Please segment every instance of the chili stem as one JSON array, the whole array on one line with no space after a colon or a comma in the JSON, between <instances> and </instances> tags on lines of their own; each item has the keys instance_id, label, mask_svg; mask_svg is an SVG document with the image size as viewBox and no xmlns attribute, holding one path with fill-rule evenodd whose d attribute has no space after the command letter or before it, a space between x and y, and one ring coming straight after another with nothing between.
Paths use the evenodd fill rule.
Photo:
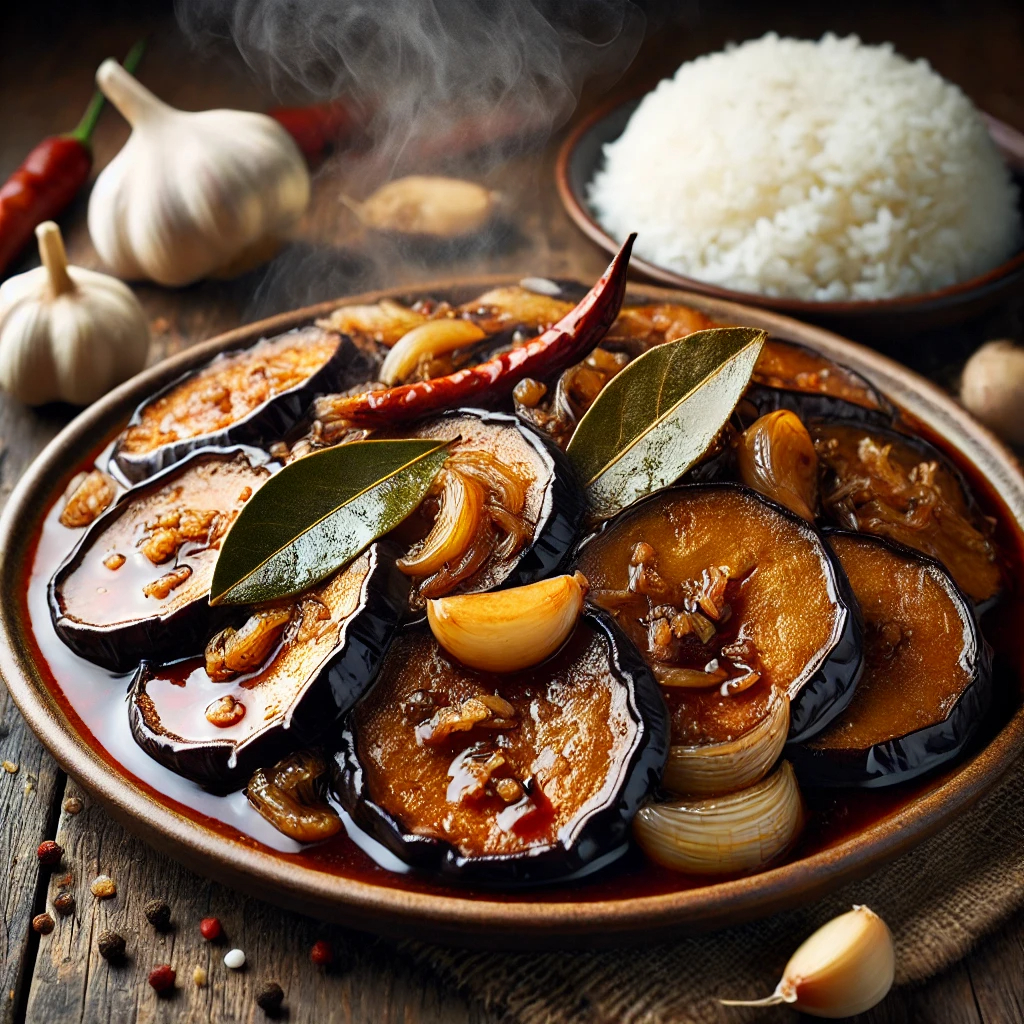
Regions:
<instances>
[{"instance_id":1,"label":"chili stem","mask_svg":"<svg viewBox=\"0 0 1024 1024\"><path fill-rule=\"evenodd\" d=\"M91 138L105 103L105 99L101 91L97 89L92 98L78 126L70 133L70 137L87 147L91 146ZM145 40L139 40L132 48L123 63L123 67L129 72L133 72L140 62L145 46Z\"/></svg>"}]
</instances>

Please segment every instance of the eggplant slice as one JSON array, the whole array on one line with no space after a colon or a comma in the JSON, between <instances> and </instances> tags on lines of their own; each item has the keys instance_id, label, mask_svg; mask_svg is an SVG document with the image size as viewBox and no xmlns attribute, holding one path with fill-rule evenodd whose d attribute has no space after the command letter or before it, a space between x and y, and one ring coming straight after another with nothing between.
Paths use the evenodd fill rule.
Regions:
<instances>
[{"instance_id":1,"label":"eggplant slice","mask_svg":"<svg viewBox=\"0 0 1024 1024\"><path fill-rule=\"evenodd\" d=\"M117 673L134 669L143 658L161 658L198 653L210 632L238 617L238 608L209 608L208 595L221 540L247 499L280 467L266 453L249 447L196 451L187 461L130 490L91 525L49 583L48 598L56 633L77 654Z\"/></svg>"},{"instance_id":2,"label":"eggplant slice","mask_svg":"<svg viewBox=\"0 0 1024 1024\"><path fill-rule=\"evenodd\" d=\"M320 394L343 390L368 378L373 372L372 364L346 336L311 327L261 340L251 347L220 354L202 368L186 373L140 405L113 447L108 468L128 483L137 483L176 463L196 448L237 444L262 445L281 438L307 415L312 400Z\"/></svg>"},{"instance_id":3,"label":"eggplant slice","mask_svg":"<svg viewBox=\"0 0 1024 1024\"><path fill-rule=\"evenodd\" d=\"M160 666L142 663L130 692L129 719L134 740L155 760L179 774L212 789L232 788L245 781L255 768L268 763L285 751L317 740L371 686L407 601L408 581L395 568L396 551L390 543L376 543L324 583L287 604L256 610L246 624L209 644L206 656Z\"/></svg>"},{"instance_id":4,"label":"eggplant slice","mask_svg":"<svg viewBox=\"0 0 1024 1024\"><path fill-rule=\"evenodd\" d=\"M975 734L992 700L991 650L980 634L971 604L942 567L933 560L879 538L836 531L827 540L838 555L862 607L865 623L865 670L851 704L829 727L806 745L792 749L791 756L804 782L813 786L883 787L910 780L959 756Z\"/></svg>"},{"instance_id":5,"label":"eggplant slice","mask_svg":"<svg viewBox=\"0 0 1024 1024\"><path fill-rule=\"evenodd\" d=\"M667 755L668 723L659 690L638 652L604 613L586 610L569 640L551 659L526 671L499 676L470 670L448 656L425 629L409 628L393 644L376 685L347 718L335 759L334 790L354 821L412 867L458 882L502 886L535 884L562 880L626 849L632 817L659 777Z\"/></svg>"},{"instance_id":6,"label":"eggplant slice","mask_svg":"<svg viewBox=\"0 0 1024 1024\"><path fill-rule=\"evenodd\" d=\"M893 423L898 413L892 403L865 378L847 367L833 361L816 350L794 343L770 337L764 345L753 372L746 399L755 406L759 415L785 408L793 411L805 419L842 417L852 408L864 421L884 425Z\"/></svg>"},{"instance_id":7,"label":"eggplant slice","mask_svg":"<svg viewBox=\"0 0 1024 1024\"><path fill-rule=\"evenodd\" d=\"M374 436L417 437L457 441L432 493L405 530L421 533L398 566L414 580L413 607L422 608L426 599L528 584L558 572L570 555L583 519L585 503L573 469L564 453L513 415L462 408L423 422L418 428Z\"/></svg>"},{"instance_id":8,"label":"eggplant slice","mask_svg":"<svg viewBox=\"0 0 1024 1024\"><path fill-rule=\"evenodd\" d=\"M755 728L770 714L772 686L782 691L790 700L789 740L804 740L820 730L850 702L862 668L860 614L838 560L810 525L784 508L737 484L720 483L677 486L655 494L619 515L584 545L575 565L591 583L590 599L608 610L643 652L670 705L673 745L688 746L726 742Z\"/></svg>"},{"instance_id":9,"label":"eggplant slice","mask_svg":"<svg viewBox=\"0 0 1024 1024\"><path fill-rule=\"evenodd\" d=\"M845 529L882 536L939 560L951 574L959 587L980 606L993 601L1002 587L1002 573L995 547L991 540L992 524L977 507L961 475L936 448L921 438L850 420L808 423L822 469L821 502L826 520Z\"/></svg>"}]
</instances>

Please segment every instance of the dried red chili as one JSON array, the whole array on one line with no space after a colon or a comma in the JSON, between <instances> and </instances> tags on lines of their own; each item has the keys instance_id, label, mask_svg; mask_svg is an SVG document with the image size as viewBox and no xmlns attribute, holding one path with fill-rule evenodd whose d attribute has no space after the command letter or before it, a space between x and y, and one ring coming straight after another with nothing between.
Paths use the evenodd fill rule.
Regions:
<instances>
[{"instance_id":1,"label":"dried red chili","mask_svg":"<svg viewBox=\"0 0 1024 1024\"><path fill-rule=\"evenodd\" d=\"M88 179L92 164L91 136L104 105L103 93L96 92L80 123L71 133L46 138L33 148L23 162L0 188L0 275L31 239L36 226L44 221L54 219L66 209ZM129 71L134 70L142 54L143 45L139 42L129 54L124 65Z\"/></svg>"},{"instance_id":2,"label":"dried red chili","mask_svg":"<svg viewBox=\"0 0 1024 1024\"><path fill-rule=\"evenodd\" d=\"M269 116L278 121L292 137L307 160L316 161L335 149L349 143L355 134L357 121L350 106L340 99L330 102L305 107L277 108L268 111Z\"/></svg>"},{"instance_id":3,"label":"dried red chili","mask_svg":"<svg viewBox=\"0 0 1024 1024\"><path fill-rule=\"evenodd\" d=\"M601 340L617 317L624 297L630 252L635 237L631 234L603 275L576 307L555 325L535 338L492 359L446 376L352 396L328 396L317 401L316 410L317 417L326 422L346 421L361 425L407 421L454 406L484 402L489 398L507 393L522 379L548 377L583 359Z\"/></svg>"}]
</instances>

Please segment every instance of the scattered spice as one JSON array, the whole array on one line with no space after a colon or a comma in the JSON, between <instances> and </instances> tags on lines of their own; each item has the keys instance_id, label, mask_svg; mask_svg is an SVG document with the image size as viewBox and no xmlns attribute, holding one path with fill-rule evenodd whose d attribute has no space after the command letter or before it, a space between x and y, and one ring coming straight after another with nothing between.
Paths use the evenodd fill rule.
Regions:
<instances>
[{"instance_id":1,"label":"scattered spice","mask_svg":"<svg viewBox=\"0 0 1024 1024\"><path fill-rule=\"evenodd\" d=\"M98 949L102 957L109 962L116 963L121 961L124 957L126 949L126 939L118 933L111 930L105 930L100 933L98 940Z\"/></svg>"},{"instance_id":2,"label":"scattered spice","mask_svg":"<svg viewBox=\"0 0 1024 1024\"><path fill-rule=\"evenodd\" d=\"M171 910L167 901L161 898L155 898L148 901L143 908L145 916L150 923L159 930L163 930L167 928L170 922L171 914Z\"/></svg>"},{"instance_id":3,"label":"scattered spice","mask_svg":"<svg viewBox=\"0 0 1024 1024\"><path fill-rule=\"evenodd\" d=\"M55 910L62 916L68 916L74 912L76 904L75 898L73 894L68 892L61 892L54 898L53 903Z\"/></svg>"},{"instance_id":4,"label":"scattered spice","mask_svg":"<svg viewBox=\"0 0 1024 1024\"><path fill-rule=\"evenodd\" d=\"M256 997L257 1005L269 1016L274 1016L280 1011L284 997L284 992L280 985L275 982L271 982L263 985Z\"/></svg>"},{"instance_id":5,"label":"scattered spice","mask_svg":"<svg viewBox=\"0 0 1024 1024\"><path fill-rule=\"evenodd\" d=\"M48 935L54 930L55 922L52 916L47 913L41 913L33 918L32 923L32 927L34 931L41 935Z\"/></svg>"},{"instance_id":6,"label":"scattered spice","mask_svg":"<svg viewBox=\"0 0 1024 1024\"><path fill-rule=\"evenodd\" d=\"M196 967L193 972L193 981L197 987L204 987L207 983L208 977L207 970L202 967Z\"/></svg>"},{"instance_id":7,"label":"scattered spice","mask_svg":"<svg viewBox=\"0 0 1024 1024\"><path fill-rule=\"evenodd\" d=\"M63 887L70 886L73 882L73 876L70 872L60 877L55 879L57 885Z\"/></svg>"},{"instance_id":8,"label":"scattered spice","mask_svg":"<svg viewBox=\"0 0 1024 1024\"><path fill-rule=\"evenodd\" d=\"M18 772L19 768L18 764L5 759L2 764L2 766L5 771L10 774L14 774Z\"/></svg>"},{"instance_id":9,"label":"scattered spice","mask_svg":"<svg viewBox=\"0 0 1024 1024\"><path fill-rule=\"evenodd\" d=\"M100 875L91 883L90 890L97 899L105 899L113 897L117 891L115 882L108 875Z\"/></svg>"},{"instance_id":10,"label":"scattered spice","mask_svg":"<svg viewBox=\"0 0 1024 1024\"><path fill-rule=\"evenodd\" d=\"M162 964L153 968L148 977L149 985L160 994L171 991L174 987L176 977L176 973L170 965Z\"/></svg>"},{"instance_id":11,"label":"scattered spice","mask_svg":"<svg viewBox=\"0 0 1024 1024\"><path fill-rule=\"evenodd\" d=\"M37 850L37 855L40 865L52 867L59 864L63 856L64 850L59 844L51 840L46 840L40 844Z\"/></svg>"},{"instance_id":12,"label":"scattered spice","mask_svg":"<svg viewBox=\"0 0 1024 1024\"><path fill-rule=\"evenodd\" d=\"M311 961L318 966L326 966L332 963L334 959L334 952L331 943L325 940L319 940L312 945L310 956Z\"/></svg>"},{"instance_id":13,"label":"scattered spice","mask_svg":"<svg viewBox=\"0 0 1024 1024\"><path fill-rule=\"evenodd\" d=\"M209 917L201 920L199 927L202 937L208 941L214 941L221 937L223 933L222 925L218 918L214 917Z\"/></svg>"},{"instance_id":14,"label":"scattered spice","mask_svg":"<svg viewBox=\"0 0 1024 1024\"><path fill-rule=\"evenodd\" d=\"M245 965L246 959L244 952L240 949L235 948L227 952L224 957L224 962L227 967L234 970L238 970Z\"/></svg>"},{"instance_id":15,"label":"scattered spice","mask_svg":"<svg viewBox=\"0 0 1024 1024\"><path fill-rule=\"evenodd\" d=\"M84 807L83 802L77 797L73 796L67 798L64 802L63 807L64 811L71 815L76 815L82 811Z\"/></svg>"}]
</instances>

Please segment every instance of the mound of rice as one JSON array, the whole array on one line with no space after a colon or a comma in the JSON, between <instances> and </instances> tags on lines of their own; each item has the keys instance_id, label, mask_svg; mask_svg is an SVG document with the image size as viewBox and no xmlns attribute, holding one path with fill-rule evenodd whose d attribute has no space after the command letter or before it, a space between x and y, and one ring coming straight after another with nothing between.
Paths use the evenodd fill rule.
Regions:
<instances>
[{"instance_id":1,"label":"mound of rice","mask_svg":"<svg viewBox=\"0 0 1024 1024\"><path fill-rule=\"evenodd\" d=\"M824 36L819 43L769 36L687 63L644 98L621 137L605 147L605 164L591 184L589 198L598 220L616 239L638 231L637 252L652 262L707 282L743 291L816 300L870 300L931 291L988 271L1014 253L1023 237L1015 187L976 109L962 92L921 61L911 63L887 46L867 46L855 37Z\"/></svg>"}]
</instances>

